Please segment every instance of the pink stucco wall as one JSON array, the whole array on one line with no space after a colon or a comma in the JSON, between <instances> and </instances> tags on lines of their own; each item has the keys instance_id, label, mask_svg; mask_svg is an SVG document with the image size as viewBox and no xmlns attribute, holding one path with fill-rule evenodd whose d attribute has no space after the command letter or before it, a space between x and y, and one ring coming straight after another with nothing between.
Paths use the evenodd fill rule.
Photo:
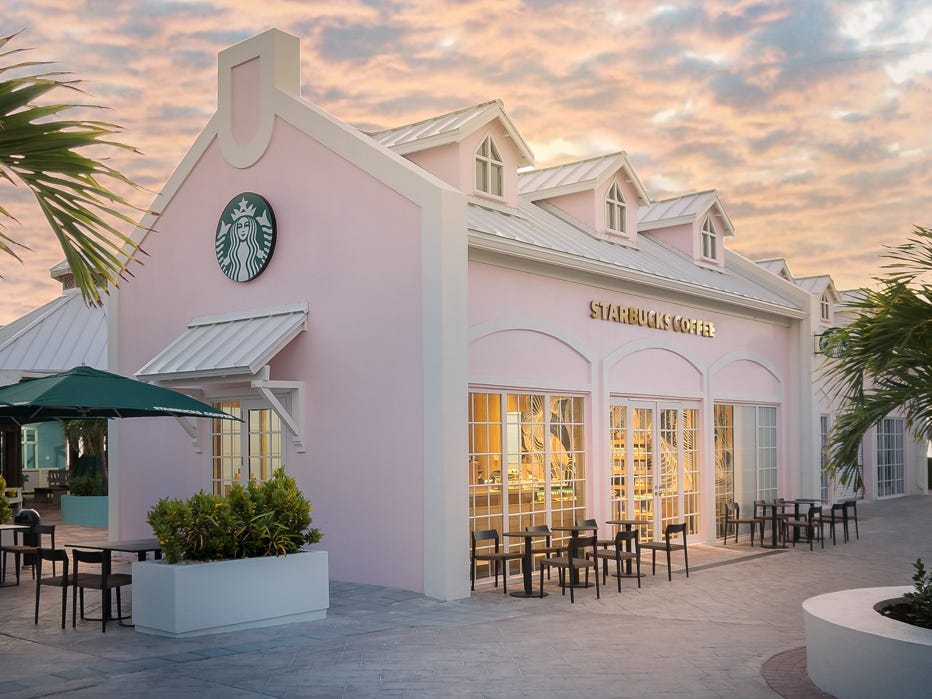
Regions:
<instances>
[{"instance_id":1,"label":"pink stucco wall","mask_svg":"<svg viewBox=\"0 0 932 699\"><path fill-rule=\"evenodd\" d=\"M215 142L205 152L143 243L150 255L119 294L118 371L131 375L181 333L192 317L300 302L309 304L308 328L271 362L271 379L306 381L306 453L297 453L288 438L285 465L312 502L314 522L324 533L323 547L330 551L330 575L335 579L376 583L416 590L423 588L422 328L420 209L391 189L284 122L278 121L268 150L257 164L241 170L226 164ZM210 490L210 424L200 420L203 453L195 454L185 433L171 419L121 423L119 439L120 535L128 538L147 535L146 508L163 496L187 497L199 488ZM274 208L278 229L277 247L266 272L252 282L236 283L224 276L215 259L214 238L218 217L230 199L244 190L262 194Z\"/></svg>"}]
</instances>

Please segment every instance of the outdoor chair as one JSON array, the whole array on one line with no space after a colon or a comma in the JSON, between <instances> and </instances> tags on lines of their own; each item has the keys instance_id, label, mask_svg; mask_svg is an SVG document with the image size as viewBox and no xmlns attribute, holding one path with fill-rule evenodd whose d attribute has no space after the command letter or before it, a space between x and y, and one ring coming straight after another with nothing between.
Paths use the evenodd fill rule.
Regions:
<instances>
[{"instance_id":1,"label":"outdoor chair","mask_svg":"<svg viewBox=\"0 0 932 699\"><path fill-rule=\"evenodd\" d=\"M742 519L740 515L740 505L736 502L726 502L725 504L723 545L727 545L729 526L733 524L735 533L735 543L737 543L740 525L745 524L750 526L750 540L752 548L754 544L755 528L759 526L760 530L760 539L763 544L764 530L764 518L755 516L751 519Z\"/></svg>"},{"instance_id":2,"label":"outdoor chair","mask_svg":"<svg viewBox=\"0 0 932 699\"><path fill-rule=\"evenodd\" d=\"M532 555L541 554L548 558L553 554L560 555L566 551L566 546L556 546L552 545L552 532L548 525L534 525L525 527L525 531L546 534L545 546L537 546L532 548ZM548 567L548 579L550 579L550 571Z\"/></svg>"},{"instance_id":3,"label":"outdoor chair","mask_svg":"<svg viewBox=\"0 0 932 699\"><path fill-rule=\"evenodd\" d=\"M61 588L61 628L65 629L67 591L70 584L69 571L69 560L67 552L63 549L54 549L38 548L36 555L37 562L36 591L34 618L34 623L38 625L41 588L45 586ZM63 572L61 576L55 575L47 577L42 576L43 561L51 561L54 567L58 562L62 562Z\"/></svg>"},{"instance_id":4,"label":"outdoor chair","mask_svg":"<svg viewBox=\"0 0 932 699\"><path fill-rule=\"evenodd\" d=\"M116 590L117 614L116 620L122 619L121 596L121 588L132 583L132 575L123 573L111 573L107 575L103 574L104 556L110 554L103 551L89 551L75 548L72 553L73 557L72 596L72 624L75 628L78 609L78 597L80 589L80 615L82 620L96 620L85 617L84 604L84 589L91 589L101 591L103 600L105 590ZM111 618L109 606L101 603L101 612L102 632L106 631L107 621ZM78 568L81 563L99 565L101 573L81 573Z\"/></svg>"},{"instance_id":5,"label":"outdoor chair","mask_svg":"<svg viewBox=\"0 0 932 699\"><path fill-rule=\"evenodd\" d=\"M846 503L836 503L831 506L829 513L824 516L824 522L830 527L833 545L837 545L836 536L836 524L840 524L842 528L843 539L844 543L848 543L849 539L847 507Z\"/></svg>"},{"instance_id":6,"label":"outdoor chair","mask_svg":"<svg viewBox=\"0 0 932 699\"><path fill-rule=\"evenodd\" d=\"M857 499L853 498L845 501L847 508L847 512L849 519L854 521L856 535L856 539L859 539L857 506Z\"/></svg>"},{"instance_id":7,"label":"outdoor chair","mask_svg":"<svg viewBox=\"0 0 932 699\"><path fill-rule=\"evenodd\" d=\"M596 550L596 558L602 560L602 582L604 586L607 581L608 562L613 559L615 563L618 591L621 592L622 562L632 560L636 561L638 587L641 588L640 561L640 551L639 532L635 529L631 531L621 531L616 534L612 548Z\"/></svg>"},{"instance_id":8,"label":"outdoor chair","mask_svg":"<svg viewBox=\"0 0 932 699\"><path fill-rule=\"evenodd\" d=\"M598 525L596 519L586 519L581 521L576 522L577 526L589 526L593 527L593 534L598 535ZM614 544L614 539L598 539L596 544L600 547L607 548Z\"/></svg>"},{"instance_id":9,"label":"outdoor chair","mask_svg":"<svg viewBox=\"0 0 932 699\"><path fill-rule=\"evenodd\" d=\"M516 552L505 552L499 550L499 535L497 530L472 531L470 572L471 576L471 590L475 590L476 565L478 561L487 561L494 566L495 587L498 587L498 579L499 563L502 562L503 572L503 591L507 595L508 561L521 559L524 554ZM494 541L494 551L477 552L477 544L485 541Z\"/></svg>"},{"instance_id":10,"label":"outdoor chair","mask_svg":"<svg viewBox=\"0 0 932 699\"><path fill-rule=\"evenodd\" d=\"M811 505L809 509L808 513L804 519L788 519L783 521L784 537L784 541L792 540L794 548L798 535L789 540L789 530L794 529L797 534L802 530L805 530L810 547L813 551L813 541L816 535L816 530L818 527L818 539L820 540L821 546L824 550L824 521L822 515L822 505Z\"/></svg>"},{"instance_id":11,"label":"outdoor chair","mask_svg":"<svg viewBox=\"0 0 932 699\"><path fill-rule=\"evenodd\" d=\"M682 550L684 555L685 570L687 579L689 577L688 560L688 554L686 542L686 522L683 523L667 525L664 531L664 540L659 542L651 541L641 543L641 549L650 549L652 553L652 575L655 575L656 563L656 554L658 550L665 551L667 560L668 577L668 581L672 581L671 552ZM682 535L682 544L677 544L672 542L673 537L678 533Z\"/></svg>"},{"instance_id":12,"label":"outdoor chair","mask_svg":"<svg viewBox=\"0 0 932 699\"><path fill-rule=\"evenodd\" d=\"M597 536L593 536L571 538L568 545L566 556L545 558L539 561L539 577L540 597L543 598L543 576L545 567L553 567L558 569L562 593L565 597L567 586L570 590L571 604L575 601L574 590L579 579L579 571L586 570L585 587L589 585L589 570L593 568L594 572L597 599L601 598L596 554L599 550ZM586 550L591 548L591 553Z\"/></svg>"},{"instance_id":13,"label":"outdoor chair","mask_svg":"<svg viewBox=\"0 0 932 699\"><path fill-rule=\"evenodd\" d=\"M14 558L14 565L16 580L16 585L20 585L21 567L30 567L33 579L36 579L36 571L37 551L42 545L42 534L48 534L51 538L51 547L55 549L55 525L46 525L36 524L31 531L14 531L14 544L1 547L2 557L0 564L2 571L1 577L5 577L8 554L12 554ZM53 575L57 574L56 565L53 561ZM19 543L19 534L23 534L23 542Z\"/></svg>"}]
</instances>

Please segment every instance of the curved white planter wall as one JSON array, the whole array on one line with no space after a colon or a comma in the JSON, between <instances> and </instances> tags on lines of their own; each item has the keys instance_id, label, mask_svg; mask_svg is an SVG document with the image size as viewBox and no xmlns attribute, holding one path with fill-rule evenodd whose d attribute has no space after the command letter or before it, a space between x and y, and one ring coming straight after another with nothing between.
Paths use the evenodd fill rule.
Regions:
<instances>
[{"instance_id":1,"label":"curved white planter wall","mask_svg":"<svg viewBox=\"0 0 932 699\"><path fill-rule=\"evenodd\" d=\"M843 590L810 598L803 603L808 671L809 677L817 686L841 699L858 698L894 697L898 699L928 697L932 686L932 631L884 617L874 609L878 603L899 598L914 588L907 586Z\"/></svg>"}]
</instances>

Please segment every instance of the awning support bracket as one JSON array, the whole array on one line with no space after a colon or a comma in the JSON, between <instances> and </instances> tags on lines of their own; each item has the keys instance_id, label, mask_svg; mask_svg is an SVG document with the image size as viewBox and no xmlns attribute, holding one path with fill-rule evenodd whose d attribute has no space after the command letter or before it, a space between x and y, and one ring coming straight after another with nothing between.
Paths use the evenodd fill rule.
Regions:
<instances>
[{"instance_id":1,"label":"awning support bracket","mask_svg":"<svg viewBox=\"0 0 932 699\"><path fill-rule=\"evenodd\" d=\"M305 385L303 381L274 381L266 379L256 379L251 382L251 386L259 391L268 402L273 410L288 427L292 434L297 453L306 453L302 414ZM288 391L291 395L291 412L289 412L272 391Z\"/></svg>"}]
</instances>

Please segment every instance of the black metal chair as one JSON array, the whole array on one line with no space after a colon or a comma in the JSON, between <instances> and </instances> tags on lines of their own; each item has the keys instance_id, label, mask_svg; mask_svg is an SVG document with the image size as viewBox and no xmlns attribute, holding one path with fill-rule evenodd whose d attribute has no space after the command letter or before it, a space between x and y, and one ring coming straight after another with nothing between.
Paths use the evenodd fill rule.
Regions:
<instances>
[{"instance_id":1,"label":"black metal chair","mask_svg":"<svg viewBox=\"0 0 932 699\"><path fill-rule=\"evenodd\" d=\"M723 545L727 545L729 526L733 523L735 532L735 543L738 543L738 536L740 525L745 524L750 525L750 535L751 545L753 548L754 542L755 528L759 526L760 530L760 540L763 544L764 530L764 519L756 516L749 519L742 519L740 515L740 505L736 502L726 502L725 504Z\"/></svg>"},{"instance_id":2,"label":"black metal chair","mask_svg":"<svg viewBox=\"0 0 932 699\"><path fill-rule=\"evenodd\" d=\"M686 522L683 523L667 525L664 531L664 540L660 542L650 541L641 543L641 549L650 549L652 553L652 575L655 575L656 561L656 554L659 549L666 552L668 575L668 581L672 581L671 552L682 550L684 555L685 569L687 578L689 577L687 544L686 535ZM676 544L672 542L672 538L678 533L682 535L682 544Z\"/></svg>"},{"instance_id":3,"label":"black metal chair","mask_svg":"<svg viewBox=\"0 0 932 699\"><path fill-rule=\"evenodd\" d=\"M640 561L640 551L639 532L635 529L631 531L621 531L617 533L613 542L613 547L609 549L600 549L596 551L596 557L602 560L603 567L602 574L603 586L607 581L608 562L614 559L619 592L621 593L622 561L626 562L632 560L636 561L638 587L641 588Z\"/></svg>"},{"instance_id":4,"label":"black metal chair","mask_svg":"<svg viewBox=\"0 0 932 699\"><path fill-rule=\"evenodd\" d=\"M75 628L78 609L78 595L80 589L80 615L82 620L88 620L84 611L84 589L92 589L100 591L103 599L105 590L116 590L117 614L116 620L122 618L121 597L121 587L132 584L132 575L123 573L116 573L104 574L104 555L110 555L102 551L89 551L76 548L72 552L73 560L72 624ZM79 573L79 563L90 564L95 564L100 566L101 573ZM111 619L109 605L101 604L101 612L102 632L106 631L107 620Z\"/></svg>"},{"instance_id":5,"label":"black metal chair","mask_svg":"<svg viewBox=\"0 0 932 699\"><path fill-rule=\"evenodd\" d=\"M575 537L570 539L566 556L554 557L541 559L539 563L539 576L540 597L543 598L543 576L545 567L553 567L558 569L560 573L560 584L564 597L568 586L570 590L571 603L574 603L574 591L579 571L586 570L585 585L588 586L590 568L595 571L595 583L597 599L601 598L596 556L599 550L597 536L593 535L586 537ZM586 551L591 548L591 552Z\"/></svg>"},{"instance_id":6,"label":"black metal chair","mask_svg":"<svg viewBox=\"0 0 932 699\"><path fill-rule=\"evenodd\" d=\"M552 532L548 525L534 525L525 527L525 531L546 534L545 546L537 546L532 548L532 555L543 554L548 558L552 555L560 555L566 552L566 546L561 545L557 546L552 545ZM550 579L550 571L548 568L548 579Z\"/></svg>"},{"instance_id":7,"label":"black metal chair","mask_svg":"<svg viewBox=\"0 0 932 699\"><path fill-rule=\"evenodd\" d=\"M478 561L487 561L494 564L495 587L498 587L498 579L499 563L503 563L503 592L507 595L508 561L522 559L523 553L500 551L498 530L472 531L470 572L471 576L471 590L475 590L476 565ZM477 544L485 541L494 541L494 550L487 552L477 552Z\"/></svg>"},{"instance_id":8,"label":"black metal chair","mask_svg":"<svg viewBox=\"0 0 932 699\"><path fill-rule=\"evenodd\" d=\"M811 505L805 519L788 519L783 521L784 541L788 540L789 530L792 529L798 534L800 530L805 530L810 547L813 551L813 541L818 527L818 539L820 540L821 546L824 550L824 521L822 515L822 505ZM794 547L798 536L794 536L791 540Z\"/></svg>"},{"instance_id":9,"label":"black metal chair","mask_svg":"<svg viewBox=\"0 0 932 699\"><path fill-rule=\"evenodd\" d=\"M37 564L35 605L34 616L34 623L38 625L41 588L45 586L61 588L61 628L65 629L67 591L71 581L69 575L69 560L67 552L63 549L54 549L38 548L36 554ZM42 573L43 561L49 561L53 563L53 576L43 577ZM58 562L62 563L63 573L59 576L54 574L54 567Z\"/></svg>"},{"instance_id":10,"label":"black metal chair","mask_svg":"<svg viewBox=\"0 0 932 699\"><path fill-rule=\"evenodd\" d=\"M843 538L844 543L848 543L849 537L847 507L847 503L836 503L831 506L829 513L824 515L824 522L830 527L833 545L837 545L836 534L836 524L840 524L842 528Z\"/></svg>"},{"instance_id":11,"label":"black metal chair","mask_svg":"<svg viewBox=\"0 0 932 699\"><path fill-rule=\"evenodd\" d=\"M596 519L586 519L581 521L576 522L577 526L593 527L593 532L597 537L598 533L598 525ZM607 548L614 544L614 539L598 539L596 544L600 547Z\"/></svg>"},{"instance_id":12,"label":"black metal chair","mask_svg":"<svg viewBox=\"0 0 932 699\"><path fill-rule=\"evenodd\" d=\"M853 519L855 525L856 539L859 539L857 504L857 499L855 498L844 501L847 507L847 512L849 519Z\"/></svg>"},{"instance_id":13,"label":"black metal chair","mask_svg":"<svg viewBox=\"0 0 932 699\"><path fill-rule=\"evenodd\" d=\"M35 524L31 530L14 530L14 541L12 545L4 546L0 549L2 556L0 560L0 565L2 572L0 579L5 578L8 554L12 554L14 558L14 565L16 580L16 585L20 585L21 567L30 567L33 579L36 578L37 549L42 547L42 536L46 534L51 536L51 548L55 548L55 525L49 525ZM53 575L57 573L56 565L53 561ZM19 534L23 535L21 544L19 538ZM28 512L24 510L20 512Z\"/></svg>"}]
</instances>

